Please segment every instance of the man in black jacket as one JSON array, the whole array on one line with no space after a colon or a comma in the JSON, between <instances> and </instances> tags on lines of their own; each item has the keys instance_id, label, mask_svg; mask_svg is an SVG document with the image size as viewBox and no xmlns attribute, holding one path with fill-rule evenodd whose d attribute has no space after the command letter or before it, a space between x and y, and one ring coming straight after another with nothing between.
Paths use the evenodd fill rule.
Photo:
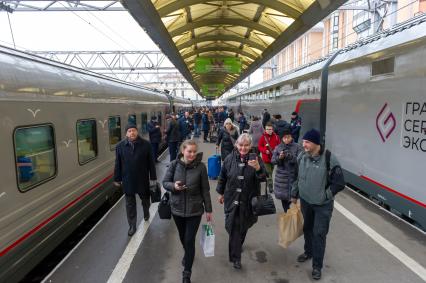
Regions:
<instances>
[{"instance_id":1,"label":"man in black jacket","mask_svg":"<svg viewBox=\"0 0 426 283\"><path fill-rule=\"evenodd\" d=\"M133 123L126 126L126 139L122 140L116 147L116 157L114 175L114 185L118 186L122 185L125 196L127 217L130 228L127 235L132 236L136 231L136 225L137 215L135 194L138 194L142 202L145 221L149 220L150 216L149 212L150 202L150 183L155 183L157 178L155 164L150 143L139 136L137 128Z\"/></svg>"},{"instance_id":2,"label":"man in black jacket","mask_svg":"<svg viewBox=\"0 0 426 283\"><path fill-rule=\"evenodd\" d=\"M159 162L158 159L158 151L159 145L161 142L161 136L162 138L160 126L157 120L157 116L152 116L150 121L147 126L147 129L149 133L149 137L153 152L153 154L155 162Z\"/></svg>"}]
</instances>

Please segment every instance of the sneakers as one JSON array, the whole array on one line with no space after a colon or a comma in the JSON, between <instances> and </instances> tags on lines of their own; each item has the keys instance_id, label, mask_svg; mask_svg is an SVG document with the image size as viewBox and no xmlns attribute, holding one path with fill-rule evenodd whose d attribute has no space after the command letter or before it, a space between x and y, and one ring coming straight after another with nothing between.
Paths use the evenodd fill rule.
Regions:
<instances>
[{"instance_id":1,"label":"sneakers","mask_svg":"<svg viewBox=\"0 0 426 283\"><path fill-rule=\"evenodd\" d=\"M318 280L321 279L321 270L316 268L314 268L312 272L312 277L314 280Z\"/></svg>"},{"instance_id":2,"label":"sneakers","mask_svg":"<svg viewBox=\"0 0 426 283\"><path fill-rule=\"evenodd\" d=\"M241 261L237 261L239 260L235 261L234 260L233 267L236 269L241 269L242 268Z\"/></svg>"},{"instance_id":3,"label":"sneakers","mask_svg":"<svg viewBox=\"0 0 426 283\"><path fill-rule=\"evenodd\" d=\"M304 253L302 254L297 257L297 261L300 262L304 262L312 258L312 256L310 255L306 255L308 254Z\"/></svg>"},{"instance_id":4,"label":"sneakers","mask_svg":"<svg viewBox=\"0 0 426 283\"><path fill-rule=\"evenodd\" d=\"M136 227L135 225L131 225L129 228L128 232L128 236L132 236L134 235L136 231Z\"/></svg>"}]
</instances>

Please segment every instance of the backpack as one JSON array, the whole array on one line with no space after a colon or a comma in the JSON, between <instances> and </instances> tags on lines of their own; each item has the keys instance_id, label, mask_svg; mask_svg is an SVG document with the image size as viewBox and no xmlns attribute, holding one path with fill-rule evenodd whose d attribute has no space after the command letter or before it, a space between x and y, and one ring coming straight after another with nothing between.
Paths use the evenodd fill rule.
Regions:
<instances>
[{"instance_id":1,"label":"backpack","mask_svg":"<svg viewBox=\"0 0 426 283\"><path fill-rule=\"evenodd\" d=\"M331 168L330 162L331 156L331 152L327 149L325 153L327 172L328 172L326 188L330 187L330 189L333 195L334 196L345 188L346 182L345 183L343 172L340 166L338 165Z\"/></svg>"}]
</instances>

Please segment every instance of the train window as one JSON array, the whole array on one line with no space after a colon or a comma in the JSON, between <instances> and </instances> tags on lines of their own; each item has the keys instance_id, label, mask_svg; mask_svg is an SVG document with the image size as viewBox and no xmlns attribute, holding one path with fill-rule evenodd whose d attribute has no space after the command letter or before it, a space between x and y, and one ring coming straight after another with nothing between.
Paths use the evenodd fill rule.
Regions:
<instances>
[{"instance_id":1,"label":"train window","mask_svg":"<svg viewBox=\"0 0 426 283\"><path fill-rule=\"evenodd\" d=\"M15 130L14 135L16 165L18 187L20 191L26 191L55 177L57 171L54 130L52 125L39 125L37 126L19 128Z\"/></svg>"},{"instance_id":2,"label":"train window","mask_svg":"<svg viewBox=\"0 0 426 283\"><path fill-rule=\"evenodd\" d=\"M132 114L128 116L128 124L138 125L137 124L137 122L136 115Z\"/></svg>"},{"instance_id":3,"label":"train window","mask_svg":"<svg viewBox=\"0 0 426 283\"><path fill-rule=\"evenodd\" d=\"M80 165L84 164L92 160L96 157L98 153L97 146L97 140L96 121L94 118L89 120L81 120L77 121L77 131L78 159Z\"/></svg>"},{"instance_id":4,"label":"train window","mask_svg":"<svg viewBox=\"0 0 426 283\"><path fill-rule=\"evenodd\" d=\"M114 117L109 117L108 123L109 129L109 139L110 149L112 150L114 149L116 144L121 140L121 120L120 116L112 116Z\"/></svg>"},{"instance_id":5,"label":"train window","mask_svg":"<svg viewBox=\"0 0 426 283\"><path fill-rule=\"evenodd\" d=\"M146 134L147 132L147 128L148 118L147 113L141 113L141 128L142 134Z\"/></svg>"},{"instance_id":6,"label":"train window","mask_svg":"<svg viewBox=\"0 0 426 283\"><path fill-rule=\"evenodd\" d=\"M386 74L390 74L394 73L394 69L395 57L391 57L385 59L373 62L372 63L371 72L371 76L381 75Z\"/></svg>"}]
</instances>

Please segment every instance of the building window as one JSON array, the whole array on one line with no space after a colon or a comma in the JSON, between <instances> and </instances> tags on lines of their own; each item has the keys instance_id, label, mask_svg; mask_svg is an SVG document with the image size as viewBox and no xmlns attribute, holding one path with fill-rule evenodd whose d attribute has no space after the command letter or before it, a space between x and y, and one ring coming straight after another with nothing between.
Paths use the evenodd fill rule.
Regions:
<instances>
[{"instance_id":1,"label":"building window","mask_svg":"<svg viewBox=\"0 0 426 283\"><path fill-rule=\"evenodd\" d=\"M335 37L334 36L332 46L333 50L336 49L338 49L338 39L339 38Z\"/></svg>"},{"instance_id":2,"label":"building window","mask_svg":"<svg viewBox=\"0 0 426 283\"><path fill-rule=\"evenodd\" d=\"M371 72L371 76L382 75L386 74L390 74L394 73L394 71L395 57L391 57L385 59L373 62L372 63Z\"/></svg>"},{"instance_id":3,"label":"building window","mask_svg":"<svg viewBox=\"0 0 426 283\"><path fill-rule=\"evenodd\" d=\"M16 129L14 133L15 157L17 176L17 183L20 191L27 191L30 189L55 177L57 171L54 130L52 125L38 125L40 126L24 127Z\"/></svg>"},{"instance_id":4,"label":"building window","mask_svg":"<svg viewBox=\"0 0 426 283\"><path fill-rule=\"evenodd\" d=\"M114 149L116 144L121 140L121 120L120 116L116 116L112 117L109 117L109 139L110 149L112 150Z\"/></svg>"},{"instance_id":5,"label":"building window","mask_svg":"<svg viewBox=\"0 0 426 283\"><path fill-rule=\"evenodd\" d=\"M77 123L78 158L80 165L84 164L96 158L98 153L97 146L97 140L96 121L94 118L89 120L79 120Z\"/></svg>"},{"instance_id":6,"label":"building window","mask_svg":"<svg viewBox=\"0 0 426 283\"><path fill-rule=\"evenodd\" d=\"M292 86L293 90L295 90L299 88L299 83L297 82L293 83Z\"/></svg>"},{"instance_id":7,"label":"building window","mask_svg":"<svg viewBox=\"0 0 426 283\"><path fill-rule=\"evenodd\" d=\"M333 26L339 26L339 15L335 15L333 18Z\"/></svg>"}]
</instances>

